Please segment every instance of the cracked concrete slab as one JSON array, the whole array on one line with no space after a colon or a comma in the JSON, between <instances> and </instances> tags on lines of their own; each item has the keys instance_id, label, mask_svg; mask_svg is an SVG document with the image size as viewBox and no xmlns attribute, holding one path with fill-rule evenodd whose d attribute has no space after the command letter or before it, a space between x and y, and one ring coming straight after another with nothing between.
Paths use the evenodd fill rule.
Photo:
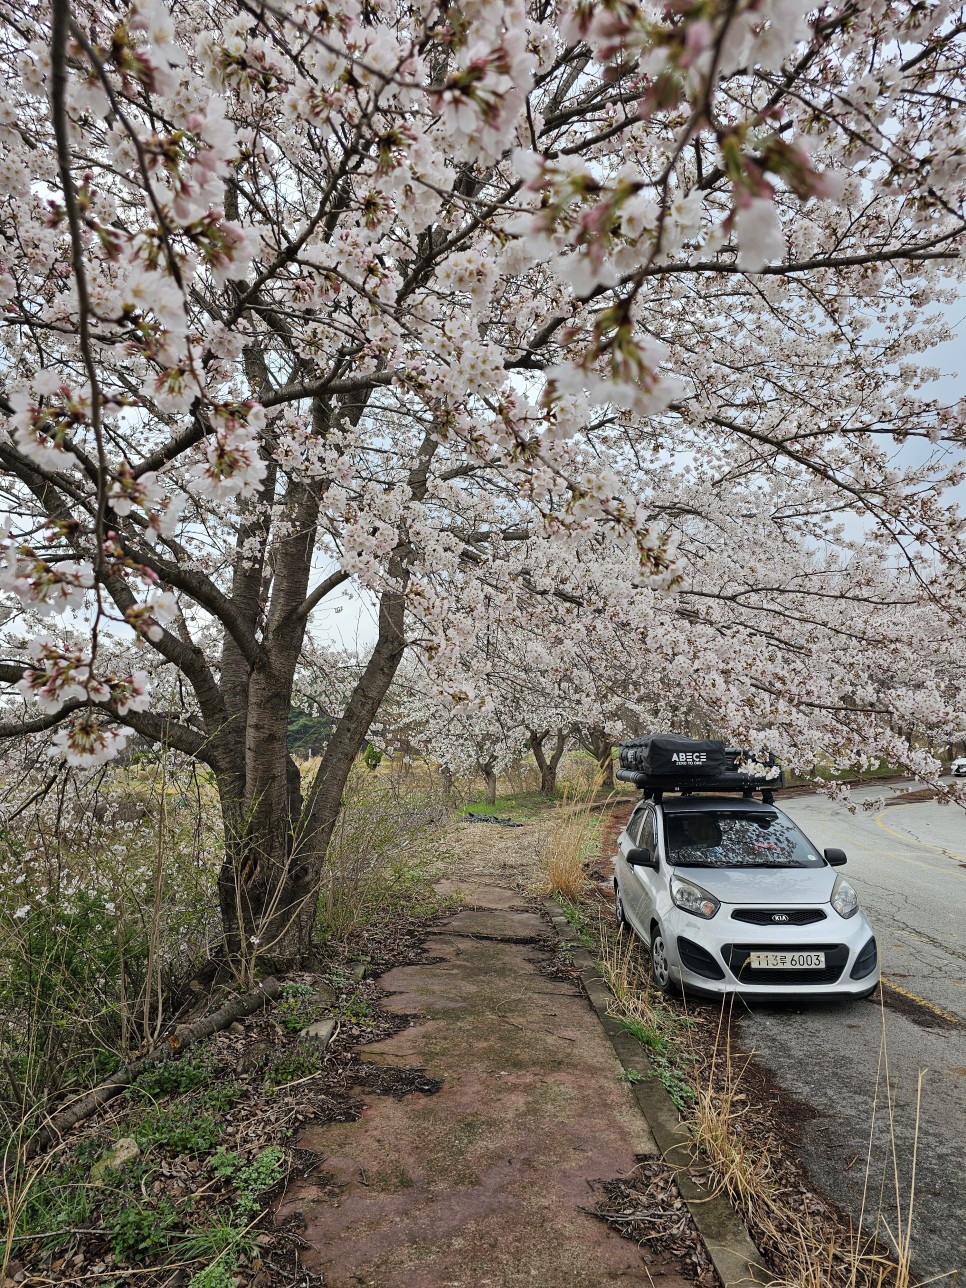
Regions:
<instances>
[{"instance_id":1,"label":"cracked concrete slab","mask_svg":"<svg viewBox=\"0 0 966 1288\"><path fill-rule=\"evenodd\" d=\"M509 941L523 942L550 938L549 931L545 921L538 915L530 911L513 911L505 908L493 909L476 907L459 912L446 920L445 931L448 935L479 936L490 939L505 939ZM477 891L477 902L481 892Z\"/></svg>"},{"instance_id":2,"label":"cracked concrete slab","mask_svg":"<svg viewBox=\"0 0 966 1288\"><path fill-rule=\"evenodd\" d=\"M298 1143L325 1156L318 1175L290 1187L279 1206L279 1219L300 1211L305 1221L303 1261L333 1288L435 1288L491 1285L495 1288L595 1288L615 1284L653 1284L657 1288L682 1288L687 1282L658 1257L620 1238L587 1211L594 1204L591 1182L631 1172L638 1155L655 1155L656 1146L597 1018L577 989L540 973L543 954L530 940L548 938L548 925L537 914L507 909L507 889L495 885L473 889L474 910L457 913L429 936L426 963L397 968L381 977L387 1009L416 1017L411 1027L362 1049L363 1058L423 1067L443 1085L437 1095L371 1099L358 1122L310 1126Z\"/></svg>"}]
</instances>

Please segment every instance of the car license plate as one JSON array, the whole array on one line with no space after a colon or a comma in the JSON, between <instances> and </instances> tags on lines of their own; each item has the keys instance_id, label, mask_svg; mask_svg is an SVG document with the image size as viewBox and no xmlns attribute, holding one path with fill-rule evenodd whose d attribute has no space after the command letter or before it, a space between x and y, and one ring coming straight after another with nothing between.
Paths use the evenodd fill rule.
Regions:
<instances>
[{"instance_id":1,"label":"car license plate","mask_svg":"<svg viewBox=\"0 0 966 1288\"><path fill-rule=\"evenodd\" d=\"M825 965L825 953L820 951L814 952L750 952L747 964L752 969L823 969Z\"/></svg>"}]
</instances>

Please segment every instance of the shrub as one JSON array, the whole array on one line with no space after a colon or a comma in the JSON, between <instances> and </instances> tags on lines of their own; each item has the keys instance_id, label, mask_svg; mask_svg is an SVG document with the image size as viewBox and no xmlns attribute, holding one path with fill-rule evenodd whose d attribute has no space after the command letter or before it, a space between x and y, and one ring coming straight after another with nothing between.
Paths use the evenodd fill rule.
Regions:
<instances>
[{"instance_id":1,"label":"shrub","mask_svg":"<svg viewBox=\"0 0 966 1288\"><path fill-rule=\"evenodd\" d=\"M365 925L401 914L420 915L431 913L439 904L432 885L444 854L440 827L447 814L439 795L424 791L406 790L392 775L372 774L356 766L344 793L343 806L327 854L319 900L318 929L321 938L345 944Z\"/></svg>"},{"instance_id":2,"label":"shrub","mask_svg":"<svg viewBox=\"0 0 966 1288\"><path fill-rule=\"evenodd\" d=\"M0 1109L9 1126L50 1106L64 1093L93 1083L161 1033L168 1000L207 956L212 932L220 851L213 793L202 775L165 754L144 765L115 765L91 774L75 772L61 776L57 792L44 792L38 773L28 768L17 785L27 799L37 797L13 827L0 832L0 1056L8 1075L0 1084Z\"/></svg>"}]
</instances>

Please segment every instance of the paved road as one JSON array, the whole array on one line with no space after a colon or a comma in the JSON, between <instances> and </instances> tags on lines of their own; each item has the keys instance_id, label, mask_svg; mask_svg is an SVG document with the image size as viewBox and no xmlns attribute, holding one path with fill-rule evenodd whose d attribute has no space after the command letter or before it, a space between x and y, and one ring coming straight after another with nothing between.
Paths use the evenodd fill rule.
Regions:
<instances>
[{"instance_id":1,"label":"paved road","mask_svg":"<svg viewBox=\"0 0 966 1288\"><path fill-rule=\"evenodd\" d=\"M908 1200L920 1069L922 1075L916 1187L912 1221L913 1262L921 1276L966 1268L966 935L966 814L931 802L872 809L853 814L823 797L804 796L779 802L819 847L839 846L849 854L848 873L877 934L886 982L884 1009L876 1000L797 1007L755 1004L740 1022L741 1040L786 1092L803 1104L800 1156L816 1188L859 1218L866 1189L864 1220L890 1237L908 1221ZM897 1206L888 1107L891 1098L900 1186ZM856 790L856 802L893 795L889 788Z\"/></svg>"}]
</instances>

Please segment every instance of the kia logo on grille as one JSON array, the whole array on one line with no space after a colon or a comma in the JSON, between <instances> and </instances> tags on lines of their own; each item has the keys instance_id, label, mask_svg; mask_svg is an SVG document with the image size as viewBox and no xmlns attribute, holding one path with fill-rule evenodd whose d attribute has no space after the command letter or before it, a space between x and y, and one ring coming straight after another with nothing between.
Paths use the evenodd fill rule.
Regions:
<instances>
[{"instance_id":1,"label":"kia logo on grille","mask_svg":"<svg viewBox=\"0 0 966 1288\"><path fill-rule=\"evenodd\" d=\"M771 915L771 921L779 923L786 923L790 920L788 914L781 913L777 913Z\"/></svg>"}]
</instances>

